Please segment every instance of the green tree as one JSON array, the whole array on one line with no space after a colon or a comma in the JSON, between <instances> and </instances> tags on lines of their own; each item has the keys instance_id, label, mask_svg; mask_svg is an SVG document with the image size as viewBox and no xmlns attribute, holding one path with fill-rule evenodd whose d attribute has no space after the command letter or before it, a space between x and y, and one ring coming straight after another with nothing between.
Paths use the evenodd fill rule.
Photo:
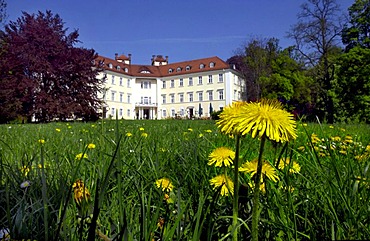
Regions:
<instances>
[{"instance_id":1,"label":"green tree","mask_svg":"<svg viewBox=\"0 0 370 241\"><path fill-rule=\"evenodd\" d=\"M330 61L330 53L336 48L342 28L341 25L341 18L339 5L336 2L336 0L309 0L301 6L301 11L298 15L298 23L293 26L288 35L290 37L294 39L296 48L302 55L305 58L307 66L312 67L314 71L313 76L320 85L317 102L319 109L322 104L322 112L320 115L321 118L326 118L328 122L332 123L334 120L334 104L332 96L328 94L332 89L332 81L334 77L334 63Z\"/></svg>"},{"instance_id":2,"label":"green tree","mask_svg":"<svg viewBox=\"0 0 370 241\"><path fill-rule=\"evenodd\" d=\"M356 0L354 4L349 8L349 15L350 19L348 24L344 28L342 34L342 41L346 46L347 51L352 48L358 45L365 48L370 48L370 2L367 0Z\"/></svg>"},{"instance_id":3,"label":"green tree","mask_svg":"<svg viewBox=\"0 0 370 241\"><path fill-rule=\"evenodd\" d=\"M357 46L349 50L349 52L341 56L340 61L340 67L338 75L338 83L337 94L341 97L340 106L338 109L338 117L346 117L347 120L370 123L370 49Z\"/></svg>"}]
</instances>

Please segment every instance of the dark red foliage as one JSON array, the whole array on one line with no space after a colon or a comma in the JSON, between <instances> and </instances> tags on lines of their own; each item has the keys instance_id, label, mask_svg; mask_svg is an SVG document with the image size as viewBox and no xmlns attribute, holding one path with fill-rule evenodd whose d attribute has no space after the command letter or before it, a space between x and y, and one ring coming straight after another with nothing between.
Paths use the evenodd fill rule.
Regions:
<instances>
[{"instance_id":1,"label":"dark red foliage","mask_svg":"<svg viewBox=\"0 0 370 241\"><path fill-rule=\"evenodd\" d=\"M93 63L97 55L94 50L74 47L78 40L79 34L76 30L67 35L67 29L64 29L62 19L49 11L45 13L40 12L36 15L24 13L16 22L11 22L6 26L4 35L2 37L2 50L0 61L0 121L6 121L21 117L30 120L34 118L38 121L44 122L57 119L64 120L68 118L96 118L101 103L97 95L102 86L102 80L96 78L99 70Z\"/></svg>"}]
</instances>

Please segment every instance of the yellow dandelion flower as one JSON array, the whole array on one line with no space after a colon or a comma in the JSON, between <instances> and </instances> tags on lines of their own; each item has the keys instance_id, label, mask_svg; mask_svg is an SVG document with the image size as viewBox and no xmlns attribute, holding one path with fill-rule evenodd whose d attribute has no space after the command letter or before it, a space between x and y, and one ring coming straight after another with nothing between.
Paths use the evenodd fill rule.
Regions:
<instances>
[{"instance_id":1,"label":"yellow dandelion flower","mask_svg":"<svg viewBox=\"0 0 370 241\"><path fill-rule=\"evenodd\" d=\"M314 144L321 142L321 140L317 135L313 133L311 136L311 142Z\"/></svg>"},{"instance_id":2,"label":"yellow dandelion flower","mask_svg":"<svg viewBox=\"0 0 370 241\"><path fill-rule=\"evenodd\" d=\"M75 160L88 159L88 157L86 153L80 153L76 155Z\"/></svg>"},{"instance_id":3,"label":"yellow dandelion flower","mask_svg":"<svg viewBox=\"0 0 370 241\"><path fill-rule=\"evenodd\" d=\"M282 158L284 159L280 159L278 167L281 170L285 169L285 168L290 166L289 171L289 173L299 173L301 169L300 165L295 161L291 164L291 162L290 158Z\"/></svg>"},{"instance_id":4,"label":"yellow dandelion flower","mask_svg":"<svg viewBox=\"0 0 370 241\"><path fill-rule=\"evenodd\" d=\"M38 143L43 144L45 143L45 140L44 139L40 139L39 138Z\"/></svg>"},{"instance_id":5,"label":"yellow dandelion flower","mask_svg":"<svg viewBox=\"0 0 370 241\"><path fill-rule=\"evenodd\" d=\"M157 187L158 188L162 188L162 191L172 191L174 187L170 180L167 178L160 178L162 179L158 179L155 183Z\"/></svg>"},{"instance_id":6,"label":"yellow dandelion flower","mask_svg":"<svg viewBox=\"0 0 370 241\"><path fill-rule=\"evenodd\" d=\"M208 129L206 130L205 131L205 132L210 133L212 133L212 130Z\"/></svg>"},{"instance_id":7,"label":"yellow dandelion flower","mask_svg":"<svg viewBox=\"0 0 370 241\"><path fill-rule=\"evenodd\" d=\"M265 100L265 99L258 102L251 102L247 103L243 102L236 102L229 107L224 109L224 110L220 115L220 119L216 123L221 130L223 132L227 134L234 134L238 133L242 135L251 134L252 138L265 136L271 140L278 142L282 142L289 141L297 137L296 128L296 124L292 114L284 110L283 109L281 103L276 100Z\"/></svg>"},{"instance_id":8,"label":"yellow dandelion flower","mask_svg":"<svg viewBox=\"0 0 370 241\"><path fill-rule=\"evenodd\" d=\"M228 196L230 192L231 195L235 194L234 193L234 185L232 180L227 176L223 174L222 174L215 177L210 180L210 183L213 187L213 189L216 189L221 187L221 195L224 196Z\"/></svg>"},{"instance_id":9,"label":"yellow dandelion flower","mask_svg":"<svg viewBox=\"0 0 370 241\"><path fill-rule=\"evenodd\" d=\"M89 149L93 149L97 146L95 144L91 143L87 145L87 148Z\"/></svg>"},{"instance_id":10,"label":"yellow dandelion flower","mask_svg":"<svg viewBox=\"0 0 370 241\"><path fill-rule=\"evenodd\" d=\"M262 166L262 175L266 176L269 179L275 182L276 182L280 179L279 178L277 174L276 171L273 166L269 163L265 161L263 161ZM250 173L251 177L252 177L257 173L257 169L258 161L256 158L255 160L247 162L241 165L241 167L239 167L239 171L242 172Z\"/></svg>"},{"instance_id":11,"label":"yellow dandelion flower","mask_svg":"<svg viewBox=\"0 0 370 241\"><path fill-rule=\"evenodd\" d=\"M370 152L370 145L367 145L365 149L365 151Z\"/></svg>"},{"instance_id":12,"label":"yellow dandelion flower","mask_svg":"<svg viewBox=\"0 0 370 241\"><path fill-rule=\"evenodd\" d=\"M132 133L128 132L126 134L127 137L131 137L132 135Z\"/></svg>"},{"instance_id":13,"label":"yellow dandelion flower","mask_svg":"<svg viewBox=\"0 0 370 241\"><path fill-rule=\"evenodd\" d=\"M304 151L305 149L305 147L303 146L301 146L296 149L299 151Z\"/></svg>"},{"instance_id":14,"label":"yellow dandelion flower","mask_svg":"<svg viewBox=\"0 0 370 241\"><path fill-rule=\"evenodd\" d=\"M61 132L61 129L58 128L54 129L58 132Z\"/></svg>"},{"instance_id":15,"label":"yellow dandelion flower","mask_svg":"<svg viewBox=\"0 0 370 241\"><path fill-rule=\"evenodd\" d=\"M148 134L144 132L144 133L141 134L142 137L147 138L148 136Z\"/></svg>"},{"instance_id":16,"label":"yellow dandelion flower","mask_svg":"<svg viewBox=\"0 0 370 241\"><path fill-rule=\"evenodd\" d=\"M340 150L339 153L345 155L348 153L344 150Z\"/></svg>"},{"instance_id":17,"label":"yellow dandelion flower","mask_svg":"<svg viewBox=\"0 0 370 241\"><path fill-rule=\"evenodd\" d=\"M340 142L341 141L341 137L337 136L333 137L331 137L331 140L335 142Z\"/></svg>"},{"instance_id":18,"label":"yellow dandelion flower","mask_svg":"<svg viewBox=\"0 0 370 241\"><path fill-rule=\"evenodd\" d=\"M343 128L339 129L343 132L347 131Z\"/></svg>"},{"instance_id":19,"label":"yellow dandelion flower","mask_svg":"<svg viewBox=\"0 0 370 241\"><path fill-rule=\"evenodd\" d=\"M80 179L79 179L75 182L74 182L72 186L74 194L74 199L77 204L79 204L84 200L87 202L90 198L90 194L88 190L85 186L82 180Z\"/></svg>"},{"instance_id":20,"label":"yellow dandelion flower","mask_svg":"<svg viewBox=\"0 0 370 241\"><path fill-rule=\"evenodd\" d=\"M367 153L359 155L354 156L356 157L354 158L359 161L363 161L367 159L369 156L369 154Z\"/></svg>"},{"instance_id":21,"label":"yellow dandelion flower","mask_svg":"<svg viewBox=\"0 0 370 241\"><path fill-rule=\"evenodd\" d=\"M321 157L325 157L327 155L325 153L321 152L319 152L319 156Z\"/></svg>"},{"instance_id":22,"label":"yellow dandelion flower","mask_svg":"<svg viewBox=\"0 0 370 241\"><path fill-rule=\"evenodd\" d=\"M213 165L213 164L217 167L226 166L230 166L230 164L232 164L235 157L235 152L225 147L219 147L209 154L209 158L208 165Z\"/></svg>"},{"instance_id":23,"label":"yellow dandelion flower","mask_svg":"<svg viewBox=\"0 0 370 241\"><path fill-rule=\"evenodd\" d=\"M25 165L24 166L20 168L21 173L25 174L23 175L26 176L27 176L30 171L32 167L29 167Z\"/></svg>"},{"instance_id":24,"label":"yellow dandelion flower","mask_svg":"<svg viewBox=\"0 0 370 241\"><path fill-rule=\"evenodd\" d=\"M188 128L188 131L191 132L194 130L192 128Z\"/></svg>"},{"instance_id":25,"label":"yellow dandelion flower","mask_svg":"<svg viewBox=\"0 0 370 241\"><path fill-rule=\"evenodd\" d=\"M301 124L305 127L307 126L307 123L305 123Z\"/></svg>"},{"instance_id":26,"label":"yellow dandelion flower","mask_svg":"<svg viewBox=\"0 0 370 241\"><path fill-rule=\"evenodd\" d=\"M329 128L332 129L335 127L331 125L330 124Z\"/></svg>"},{"instance_id":27,"label":"yellow dandelion flower","mask_svg":"<svg viewBox=\"0 0 370 241\"><path fill-rule=\"evenodd\" d=\"M144 128L142 127L139 128L140 131L144 131Z\"/></svg>"},{"instance_id":28,"label":"yellow dandelion flower","mask_svg":"<svg viewBox=\"0 0 370 241\"><path fill-rule=\"evenodd\" d=\"M203 134L201 133L197 136L200 138L204 137L203 136Z\"/></svg>"},{"instance_id":29,"label":"yellow dandelion flower","mask_svg":"<svg viewBox=\"0 0 370 241\"><path fill-rule=\"evenodd\" d=\"M247 102L233 102L232 104L225 107L219 116L221 118L220 119L216 121L216 125L219 127L221 132L228 135L233 134L237 134L236 127L239 123L236 121L239 116L240 118L241 112L241 106L247 105ZM210 131L211 130L206 130L206 132Z\"/></svg>"}]
</instances>

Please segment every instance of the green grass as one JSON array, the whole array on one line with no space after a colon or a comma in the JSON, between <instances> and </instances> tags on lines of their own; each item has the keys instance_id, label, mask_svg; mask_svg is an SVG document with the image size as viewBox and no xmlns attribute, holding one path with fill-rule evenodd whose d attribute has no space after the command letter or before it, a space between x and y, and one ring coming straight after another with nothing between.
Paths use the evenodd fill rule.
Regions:
<instances>
[{"instance_id":1,"label":"green grass","mask_svg":"<svg viewBox=\"0 0 370 241\"><path fill-rule=\"evenodd\" d=\"M54 240L85 240L96 235L96 230L112 239L123 240L226 240L230 237L232 217L232 198L220 196L209 184L210 179L220 173L219 169L207 165L208 155L214 148L222 146L234 148L235 140L219 133L213 121L187 121L183 120L137 121L120 120L91 123L63 123L12 125L0 125L0 229L8 228L13 239ZM291 174L286 170L279 170L280 182L266 182L266 193L260 196L261 208L260 239L283 240L370 239L369 176L370 151L365 151L370 142L369 125L344 125L298 124L298 139L286 146L266 143L265 159L274 165L279 156L291 158L301 165L300 173ZM240 240L250 239L252 192L247 183L251 179L241 172L240 177L241 186L239 210ZM241 141L240 163L258 158L259 141L246 136ZM82 179L91 196L89 201L79 205L74 202L72 184L78 179ZM163 177L169 178L175 187L169 194L171 202L164 200L165 193L155 185L155 181ZM28 188L19 187L25 181L31 182ZM85 154L88 158L76 159L77 154ZM93 150L86 147L91 143L97 145ZM165 220L162 227L157 226L160 219ZM319 138L312 139L312 132ZM46 140L42 145L38 140Z\"/></svg>"}]
</instances>

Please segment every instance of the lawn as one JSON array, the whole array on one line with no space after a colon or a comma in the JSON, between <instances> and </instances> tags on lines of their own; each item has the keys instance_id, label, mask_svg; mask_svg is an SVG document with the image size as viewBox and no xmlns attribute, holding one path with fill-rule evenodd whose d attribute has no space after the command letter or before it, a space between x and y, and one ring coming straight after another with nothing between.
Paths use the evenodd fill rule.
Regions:
<instances>
[{"instance_id":1,"label":"lawn","mask_svg":"<svg viewBox=\"0 0 370 241\"><path fill-rule=\"evenodd\" d=\"M220 167L208 164L210 155L216 148L223 147L235 150L235 137L221 134L212 120L123 120L115 121L106 120L93 123L8 124L0 126L0 236L8 232L12 239L51 240L86 240L90 234L101 240L224 240L230 239L233 210L233 194L211 185L210 180L219 175L232 175L232 165ZM297 139L287 144L266 142L264 158L272 175L264 174L260 198L261 208L259 227L260 240L291 240L370 239L370 185L369 181L370 145L370 129L368 125L334 125L297 122ZM250 240L252 207L253 173L239 171L239 240ZM241 165L248 165L258 157L260 141L245 135L241 140L239 157Z\"/></svg>"}]
</instances>

